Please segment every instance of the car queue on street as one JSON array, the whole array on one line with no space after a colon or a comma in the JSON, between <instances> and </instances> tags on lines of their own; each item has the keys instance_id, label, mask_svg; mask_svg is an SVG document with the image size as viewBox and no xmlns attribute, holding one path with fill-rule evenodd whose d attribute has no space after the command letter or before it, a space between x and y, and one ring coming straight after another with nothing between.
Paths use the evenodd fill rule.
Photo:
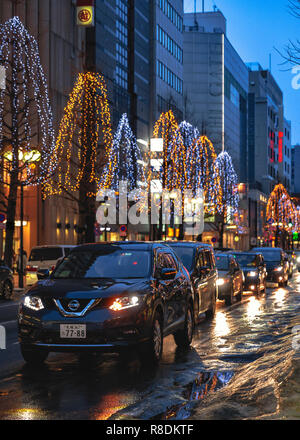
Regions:
<instances>
[{"instance_id":1,"label":"car queue on street","mask_svg":"<svg viewBox=\"0 0 300 440\"><path fill-rule=\"evenodd\" d=\"M73 352L84 355L96 352L125 352L134 348L140 355L142 361L158 363L162 354L164 337L172 334L178 347L185 348L191 344L195 327L201 320L204 314L208 320L215 315L217 300L224 301L227 306L242 299L243 292L249 291L256 295L266 292L267 282L284 287L295 270L300 270L297 257L290 258L281 248L255 248L247 252L214 250L211 245L198 242L172 241L167 242L145 242L123 241L119 242L88 244L71 248L55 263L51 258L51 267L36 270L38 281L27 289L20 303L18 321L20 349L26 363L37 364L44 362L50 352ZM11 279L9 273L3 286L8 285ZM39 259L46 261L39 248Z\"/></svg>"}]
</instances>

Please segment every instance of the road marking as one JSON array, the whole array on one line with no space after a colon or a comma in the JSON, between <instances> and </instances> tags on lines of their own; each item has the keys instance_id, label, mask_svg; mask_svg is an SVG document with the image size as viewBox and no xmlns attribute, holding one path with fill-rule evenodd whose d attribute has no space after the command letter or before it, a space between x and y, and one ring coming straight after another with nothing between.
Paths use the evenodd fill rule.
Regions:
<instances>
[{"instance_id":1,"label":"road marking","mask_svg":"<svg viewBox=\"0 0 300 440\"><path fill-rule=\"evenodd\" d=\"M0 312L1 310L1 309L6 308L12 307L14 306L18 306L19 304L20 303L16 302L14 303L13 303L5 305L0 305Z\"/></svg>"},{"instance_id":2,"label":"road marking","mask_svg":"<svg viewBox=\"0 0 300 440\"><path fill-rule=\"evenodd\" d=\"M0 325L9 325L11 323L17 323L17 320L16 319L14 320L4 322L0 322Z\"/></svg>"}]
</instances>

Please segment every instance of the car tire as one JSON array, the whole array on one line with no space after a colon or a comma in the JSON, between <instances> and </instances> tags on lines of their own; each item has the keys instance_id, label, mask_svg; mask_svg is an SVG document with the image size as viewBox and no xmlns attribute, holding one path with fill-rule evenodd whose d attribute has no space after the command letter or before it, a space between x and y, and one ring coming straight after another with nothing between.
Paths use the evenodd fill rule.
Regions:
<instances>
[{"instance_id":1,"label":"car tire","mask_svg":"<svg viewBox=\"0 0 300 440\"><path fill-rule=\"evenodd\" d=\"M193 338L194 329L193 310L192 306L190 305L189 304L187 311L185 321L184 329L178 331L173 334L176 345L180 348L184 348L189 347L191 343Z\"/></svg>"},{"instance_id":2,"label":"car tire","mask_svg":"<svg viewBox=\"0 0 300 440\"><path fill-rule=\"evenodd\" d=\"M243 286L241 286L240 289L239 293L236 295L236 299L239 303L241 301L242 297L243 290Z\"/></svg>"},{"instance_id":3,"label":"car tire","mask_svg":"<svg viewBox=\"0 0 300 440\"><path fill-rule=\"evenodd\" d=\"M45 362L48 356L48 352L35 348L36 349L26 347L21 344L21 353L23 358L26 363L33 365L39 365Z\"/></svg>"},{"instance_id":4,"label":"car tire","mask_svg":"<svg viewBox=\"0 0 300 440\"><path fill-rule=\"evenodd\" d=\"M159 313L155 313L152 325L151 332L150 341L142 345L139 349L139 353L142 361L147 362L151 364L155 364L159 363L162 355L163 347L163 329L161 317Z\"/></svg>"},{"instance_id":5,"label":"car tire","mask_svg":"<svg viewBox=\"0 0 300 440\"><path fill-rule=\"evenodd\" d=\"M13 292L13 287L10 281L5 281L7 282L4 282L1 295L4 300L8 300L11 299Z\"/></svg>"},{"instance_id":6,"label":"car tire","mask_svg":"<svg viewBox=\"0 0 300 440\"><path fill-rule=\"evenodd\" d=\"M215 316L216 310L216 304L217 296L217 292L215 292L213 299L213 303L210 308L205 313L207 319L211 319Z\"/></svg>"},{"instance_id":7,"label":"car tire","mask_svg":"<svg viewBox=\"0 0 300 440\"><path fill-rule=\"evenodd\" d=\"M232 305L234 297L233 291L233 287L231 287L230 294L230 295L225 297L225 305L228 306Z\"/></svg>"}]
</instances>

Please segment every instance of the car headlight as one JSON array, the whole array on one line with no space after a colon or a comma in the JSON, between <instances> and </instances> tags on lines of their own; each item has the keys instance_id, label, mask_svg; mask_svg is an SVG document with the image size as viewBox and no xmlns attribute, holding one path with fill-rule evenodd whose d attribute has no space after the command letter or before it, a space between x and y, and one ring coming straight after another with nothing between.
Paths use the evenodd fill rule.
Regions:
<instances>
[{"instance_id":1,"label":"car headlight","mask_svg":"<svg viewBox=\"0 0 300 440\"><path fill-rule=\"evenodd\" d=\"M41 299L39 297L35 297L27 296L24 299L24 306L32 310L37 311L44 309L44 306Z\"/></svg>"},{"instance_id":2,"label":"car headlight","mask_svg":"<svg viewBox=\"0 0 300 440\"><path fill-rule=\"evenodd\" d=\"M254 277L258 275L259 274L255 271L250 271L247 275L247 276L252 277Z\"/></svg>"},{"instance_id":3,"label":"car headlight","mask_svg":"<svg viewBox=\"0 0 300 440\"><path fill-rule=\"evenodd\" d=\"M229 279L225 278L218 278L217 283L218 286L222 286L223 285L229 281Z\"/></svg>"},{"instance_id":4,"label":"car headlight","mask_svg":"<svg viewBox=\"0 0 300 440\"><path fill-rule=\"evenodd\" d=\"M297 262L300 263L300 256L298 257L297 258Z\"/></svg>"},{"instance_id":5,"label":"car headlight","mask_svg":"<svg viewBox=\"0 0 300 440\"><path fill-rule=\"evenodd\" d=\"M279 266L275 268L274 271L275 271L279 272L283 270L283 267L281 266Z\"/></svg>"},{"instance_id":6,"label":"car headlight","mask_svg":"<svg viewBox=\"0 0 300 440\"><path fill-rule=\"evenodd\" d=\"M109 308L110 309L114 311L118 311L126 309L140 305L139 304L139 299L137 296L133 296L131 297L127 297L117 298Z\"/></svg>"}]
</instances>

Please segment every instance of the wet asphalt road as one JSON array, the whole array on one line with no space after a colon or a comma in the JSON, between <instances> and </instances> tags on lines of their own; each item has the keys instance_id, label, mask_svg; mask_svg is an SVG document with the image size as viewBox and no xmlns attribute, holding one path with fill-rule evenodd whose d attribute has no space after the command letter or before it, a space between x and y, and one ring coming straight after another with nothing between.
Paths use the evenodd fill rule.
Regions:
<instances>
[{"instance_id":1,"label":"wet asphalt road","mask_svg":"<svg viewBox=\"0 0 300 440\"><path fill-rule=\"evenodd\" d=\"M172 336L165 339L162 363L155 369L149 369L141 364L134 352L123 358L113 354L85 360L70 354L52 354L45 365L35 370L26 366L22 360L19 350L16 324L17 302L0 302L0 325L5 326L7 334L7 350L0 350L0 419L135 419L211 419L300 418L300 375L299 350L293 350L293 328L300 323L300 274L296 273L287 288L268 288L266 294L258 297L245 293L241 302L228 307L222 302L218 303L216 317L210 321L203 320L197 328L191 349L185 352L177 350Z\"/></svg>"}]
</instances>

